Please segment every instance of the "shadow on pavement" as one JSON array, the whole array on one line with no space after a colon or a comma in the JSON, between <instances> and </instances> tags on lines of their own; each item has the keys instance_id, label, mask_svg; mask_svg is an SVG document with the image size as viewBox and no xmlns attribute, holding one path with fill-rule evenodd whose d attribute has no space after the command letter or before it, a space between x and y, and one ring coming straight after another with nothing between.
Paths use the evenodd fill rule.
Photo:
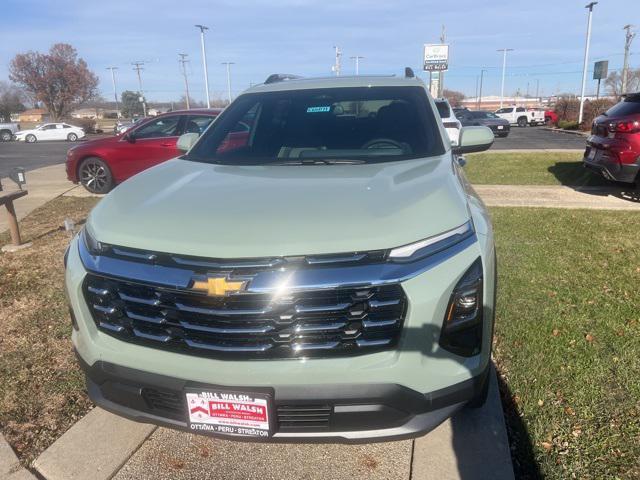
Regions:
<instances>
[{"instance_id":1,"label":"shadow on pavement","mask_svg":"<svg viewBox=\"0 0 640 480\"><path fill-rule=\"evenodd\" d=\"M554 165L549 167L548 171L555 176L562 185L570 187L579 192L596 196L613 196L620 199L633 202L640 202L640 189L632 185L609 181L598 175L584 168L582 162L558 162Z\"/></svg>"}]
</instances>

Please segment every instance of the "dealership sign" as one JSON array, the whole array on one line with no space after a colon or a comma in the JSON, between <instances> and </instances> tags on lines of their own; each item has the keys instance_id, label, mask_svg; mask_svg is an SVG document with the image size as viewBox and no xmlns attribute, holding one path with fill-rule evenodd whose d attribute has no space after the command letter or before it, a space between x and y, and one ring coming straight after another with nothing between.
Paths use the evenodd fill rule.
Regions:
<instances>
[{"instance_id":1,"label":"dealership sign","mask_svg":"<svg viewBox=\"0 0 640 480\"><path fill-rule=\"evenodd\" d=\"M423 71L435 72L446 71L448 70L449 49L449 44L425 44L424 47Z\"/></svg>"}]
</instances>

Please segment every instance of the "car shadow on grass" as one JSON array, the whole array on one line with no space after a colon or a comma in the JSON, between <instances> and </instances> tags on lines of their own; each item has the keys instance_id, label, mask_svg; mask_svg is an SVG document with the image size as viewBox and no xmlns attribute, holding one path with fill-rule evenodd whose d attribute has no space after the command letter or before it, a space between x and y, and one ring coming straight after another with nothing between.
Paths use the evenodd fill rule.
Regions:
<instances>
[{"instance_id":1,"label":"car shadow on grass","mask_svg":"<svg viewBox=\"0 0 640 480\"><path fill-rule=\"evenodd\" d=\"M633 185L610 181L591 171L585 168L581 162L558 162L554 165L548 167L548 171L555 176L561 185L570 187L579 192L597 196L613 196L631 202L640 202L640 189Z\"/></svg>"}]
</instances>

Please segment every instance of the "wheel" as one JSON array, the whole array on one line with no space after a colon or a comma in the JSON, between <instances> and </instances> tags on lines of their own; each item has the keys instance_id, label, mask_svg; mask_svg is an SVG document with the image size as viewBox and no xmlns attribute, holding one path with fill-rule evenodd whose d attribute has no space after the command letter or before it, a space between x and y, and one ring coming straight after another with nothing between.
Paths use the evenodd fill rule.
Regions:
<instances>
[{"instance_id":1,"label":"wheel","mask_svg":"<svg viewBox=\"0 0 640 480\"><path fill-rule=\"evenodd\" d=\"M34 134L30 134L25 137L25 141L28 143L34 143L38 140L37 139Z\"/></svg>"},{"instance_id":2,"label":"wheel","mask_svg":"<svg viewBox=\"0 0 640 480\"><path fill-rule=\"evenodd\" d=\"M81 162L78 169L78 175L80 182L89 192L99 194L106 194L112 189L114 184L113 177L107 164L102 159L95 157L88 157Z\"/></svg>"},{"instance_id":3,"label":"wheel","mask_svg":"<svg viewBox=\"0 0 640 480\"><path fill-rule=\"evenodd\" d=\"M517 121L517 125L520 127L526 127L528 123L527 118L525 117L519 117Z\"/></svg>"},{"instance_id":4,"label":"wheel","mask_svg":"<svg viewBox=\"0 0 640 480\"><path fill-rule=\"evenodd\" d=\"M75 142L78 138L77 134L73 133L69 133L67 137L67 140L71 142Z\"/></svg>"},{"instance_id":5,"label":"wheel","mask_svg":"<svg viewBox=\"0 0 640 480\"><path fill-rule=\"evenodd\" d=\"M11 132L7 130L2 130L4 131L0 132L0 139L2 142L6 142L11 141L12 137L12 133Z\"/></svg>"}]
</instances>

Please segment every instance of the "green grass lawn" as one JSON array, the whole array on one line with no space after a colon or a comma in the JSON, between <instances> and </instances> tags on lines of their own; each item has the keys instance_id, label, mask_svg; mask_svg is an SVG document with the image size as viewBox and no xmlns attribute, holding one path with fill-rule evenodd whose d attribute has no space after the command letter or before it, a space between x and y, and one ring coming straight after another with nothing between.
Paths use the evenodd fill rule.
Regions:
<instances>
[{"instance_id":1,"label":"green grass lawn","mask_svg":"<svg viewBox=\"0 0 640 480\"><path fill-rule=\"evenodd\" d=\"M504 404L514 403L515 409L507 413L518 478L536 478L538 468L542 477L554 479L593 479L640 478L640 238L640 214L624 212L540 209L494 208L492 212L496 233L499 267L499 289L497 313L495 359L508 389Z\"/></svg>"},{"instance_id":2,"label":"green grass lawn","mask_svg":"<svg viewBox=\"0 0 640 480\"><path fill-rule=\"evenodd\" d=\"M587 186L612 185L599 176L585 169L582 165L582 153L554 153L550 152L528 153L505 153L489 152L486 153L467 155L467 163L464 169L470 182L476 184L509 185L554 185Z\"/></svg>"}]
</instances>

